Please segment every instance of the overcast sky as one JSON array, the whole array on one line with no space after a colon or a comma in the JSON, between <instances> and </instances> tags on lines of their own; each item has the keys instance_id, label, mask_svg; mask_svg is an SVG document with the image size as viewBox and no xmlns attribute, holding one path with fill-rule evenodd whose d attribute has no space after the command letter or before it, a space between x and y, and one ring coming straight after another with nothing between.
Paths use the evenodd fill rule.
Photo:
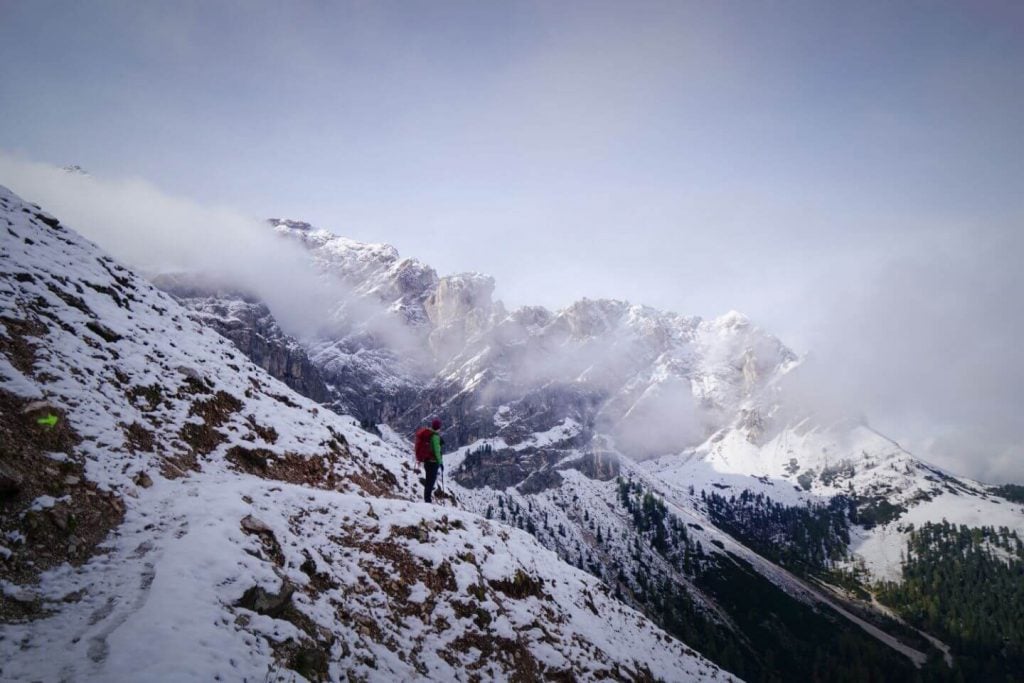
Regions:
<instances>
[{"instance_id":1,"label":"overcast sky","mask_svg":"<svg viewBox=\"0 0 1024 683\"><path fill-rule=\"evenodd\" d=\"M801 352L811 350L831 373L829 382L891 433L911 441L939 464L987 479L1024 478L1024 311L1021 269L1024 204L1024 5L1019 2L355 2L0 2L0 150L31 161L81 165L100 178L146 180L168 194L250 215L300 218L357 239L388 242L446 272L476 270L493 274L505 303L562 306L581 296L622 298L703 317L740 309Z\"/></svg>"}]
</instances>

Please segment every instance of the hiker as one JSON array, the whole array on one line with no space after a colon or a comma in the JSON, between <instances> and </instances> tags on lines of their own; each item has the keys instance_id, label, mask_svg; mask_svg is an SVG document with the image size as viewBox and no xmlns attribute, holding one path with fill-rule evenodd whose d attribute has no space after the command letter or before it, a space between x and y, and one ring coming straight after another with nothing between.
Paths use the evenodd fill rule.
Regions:
<instances>
[{"instance_id":1,"label":"hiker","mask_svg":"<svg viewBox=\"0 0 1024 683\"><path fill-rule=\"evenodd\" d=\"M439 471L442 467L442 454L443 440L439 433L443 423L438 419L433 419L430 428L422 427L415 433L415 453L418 465L422 463L425 470L425 477L420 480L424 485L424 501L428 503L432 502L432 495Z\"/></svg>"}]
</instances>

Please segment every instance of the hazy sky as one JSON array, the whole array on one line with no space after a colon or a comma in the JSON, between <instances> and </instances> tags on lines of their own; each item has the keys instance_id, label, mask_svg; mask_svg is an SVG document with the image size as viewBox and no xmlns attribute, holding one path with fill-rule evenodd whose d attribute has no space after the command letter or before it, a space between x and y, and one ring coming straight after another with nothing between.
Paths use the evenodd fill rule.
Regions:
<instances>
[{"instance_id":1,"label":"hazy sky","mask_svg":"<svg viewBox=\"0 0 1024 683\"><path fill-rule=\"evenodd\" d=\"M934 461L989 478L1024 477L1024 312L1021 270L1024 205L1024 4L1017 2L355 2L0 2L0 150L34 161L81 165L100 178L143 178L167 193L250 215L300 218L358 239L389 242L445 271L480 270L497 277L497 295L513 305L538 302L556 308L584 295L618 297L700 316L740 309L801 351L814 350L843 392L894 433L929 448Z\"/></svg>"}]
</instances>

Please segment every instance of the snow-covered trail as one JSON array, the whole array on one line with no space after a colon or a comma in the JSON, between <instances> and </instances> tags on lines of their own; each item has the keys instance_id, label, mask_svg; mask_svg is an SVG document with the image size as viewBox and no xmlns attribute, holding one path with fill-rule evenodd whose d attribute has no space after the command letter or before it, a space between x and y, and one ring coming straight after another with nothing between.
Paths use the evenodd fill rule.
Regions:
<instances>
[{"instance_id":1,"label":"snow-covered trail","mask_svg":"<svg viewBox=\"0 0 1024 683\"><path fill-rule=\"evenodd\" d=\"M72 600L57 615L24 624L5 625L0 650L5 661L2 675L9 680L168 680L210 680L211 673L231 675L216 665L236 658L266 670L272 661L267 651L265 661L239 641L224 612L225 600L211 578L227 583L260 569L258 560L244 567L246 554L230 551L225 545L242 546L247 542L236 521L245 512L240 492L225 479L210 487L202 475L181 482L158 478L152 489L141 491L139 505L129 505L124 522L103 545L107 551L75 570L66 564L42 576L40 597L48 601Z\"/></svg>"},{"instance_id":2,"label":"snow-covered trail","mask_svg":"<svg viewBox=\"0 0 1024 683\"><path fill-rule=\"evenodd\" d=\"M109 551L76 570L61 568L44 576L45 598L56 601L69 594L80 596L57 614L24 624L6 625L0 647L2 680L89 681L262 681L279 670L275 649L308 640L306 632L331 633L326 674L332 680L470 680L467 671L479 670L487 680L510 676L513 657L516 671L571 672L579 680L644 679L645 671L665 680L734 679L609 596L597 580L562 563L522 531L502 527L470 513L408 501L320 490L220 471L172 481L161 479L145 492L108 543ZM254 586L272 596L285 593L285 584L295 588L290 615L250 610L241 605ZM246 520L262 532L247 535ZM275 550L267 551L266 538L273 538ZM409 582L409 571L421 580Z\"/></svg>"}]
</instances>

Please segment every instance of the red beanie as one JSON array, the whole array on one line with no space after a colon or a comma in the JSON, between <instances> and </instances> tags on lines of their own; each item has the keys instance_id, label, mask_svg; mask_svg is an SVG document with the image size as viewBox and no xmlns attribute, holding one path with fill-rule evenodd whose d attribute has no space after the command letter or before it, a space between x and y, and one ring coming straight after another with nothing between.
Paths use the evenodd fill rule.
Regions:
<instances>
[{"instance_id":1,"label":"red beanie","mask_svg":"<svg viewBox=\"0 0 1024 683\"><path fill-rule=\"evenodd\" d=\"M438 419L434 419L431 425L432 429L437 430L441 429L442 425L441 421Z\"/></svg>"}]
</instances>

